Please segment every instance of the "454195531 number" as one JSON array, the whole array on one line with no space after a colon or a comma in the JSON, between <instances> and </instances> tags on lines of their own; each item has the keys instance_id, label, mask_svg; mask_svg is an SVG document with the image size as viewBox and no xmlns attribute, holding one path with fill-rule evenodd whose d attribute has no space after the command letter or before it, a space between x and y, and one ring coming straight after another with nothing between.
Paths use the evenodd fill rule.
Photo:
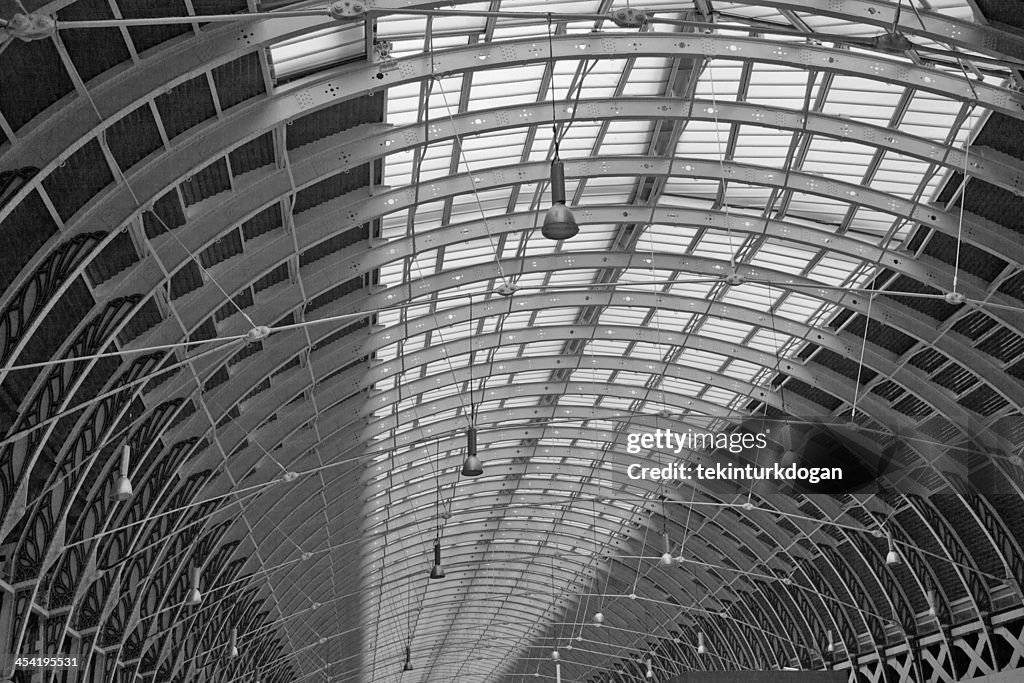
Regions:
<instances>
[{"instance_id":1,"label":"454195531 number","mask_svg":"<svg viewBox=\"0 0 1024 683\"><path fill-rule=\"evenodd\" d=\"M14 670L54 670L79 668L79 660L78 656L63 655L18 654L6 653L0 655L0 674Z\"/></svg>"}]
</instances>

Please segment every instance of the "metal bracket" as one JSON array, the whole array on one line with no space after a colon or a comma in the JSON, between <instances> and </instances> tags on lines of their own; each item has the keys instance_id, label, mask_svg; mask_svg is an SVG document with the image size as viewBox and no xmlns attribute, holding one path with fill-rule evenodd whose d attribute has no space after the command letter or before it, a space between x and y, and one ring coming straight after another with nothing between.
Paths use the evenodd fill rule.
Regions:
<instances>
[{"instance_id":1,"label":"metal bracket","mask_svg":"<svg viewBox=\"0 0 1024 683\"><path fill-rule=\"evenodd\" d=\"M608 18L619 27L626 28L641 28L648 20L647 12L629 7L615 9L608 14Z\"/></svg>"},{"instance_id":2,"label":"metal bracket","mask_svg":"<svg viewBox=\"0 0 1024 683\"><path fill-rule=\"evenodd\" d=\"M336 20L352 20L361 18L365 15L366 9L366 3L362 0L339 0L331 3L328 10L331 17Z\"/></svg>"}]
</instances>

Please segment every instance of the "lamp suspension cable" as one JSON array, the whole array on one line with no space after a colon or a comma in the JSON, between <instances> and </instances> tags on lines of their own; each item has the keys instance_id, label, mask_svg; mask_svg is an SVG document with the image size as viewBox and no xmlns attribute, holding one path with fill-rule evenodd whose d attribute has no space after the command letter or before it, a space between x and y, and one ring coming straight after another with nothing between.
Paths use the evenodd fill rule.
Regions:
<instances>
[{"instance_id":1,"label":"lamp suspension cable","mask_svg":"<svg viewBox=\"0 0 1024 683\"><path fill-rule=\"evenodd\" d=\"M469 294L469 313L468 358L469 380L468 388L469 394L469 414L468 419L469 423L466 433L466 454L462 470L462 475L468 477L476 477L483 474L483 466L477 455L477 409L474 396L475 390L475 383L473 370L475 351L474 352L475 324L473 305L473 295Z\"/></svg>"},{"instance_id":2,"label":"lamp suspension cable","mask_svg":"<svg viewBox=\"0 0 1024 683\"><path fill-rule=\"evenodd\" d=\"M550 240L559 241L571 238L578 234L579 229L572 211L566 206L564 166L560 156L560 143L558 135L557 114L555 102L555 63L553 51L553 32L552 15L548 13L549 79L552 113L552 143L553 153L550 172L551 200L552 204L545 214L541 231L543 236Z\"/></svg>"}]
</instances>

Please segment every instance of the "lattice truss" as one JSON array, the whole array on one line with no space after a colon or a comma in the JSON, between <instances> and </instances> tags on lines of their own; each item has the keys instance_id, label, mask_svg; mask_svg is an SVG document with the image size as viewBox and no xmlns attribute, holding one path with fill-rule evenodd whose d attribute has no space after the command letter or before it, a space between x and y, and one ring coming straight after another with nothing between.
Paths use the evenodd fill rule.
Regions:
<instances>
[{"instance_id":1,"label":"lattice truss","mask_svg":"<svg viewBox=\"0 0 1024 683\"><path fill-rule=\"evenodd\" d=\"M0 671L15 681L514 681L555 677L554 648L567 681L643 681L693 669L843 669L853 681L953 681L1024 667L1024 488L1019 457L1024 381L1024 152L1023 39L993 2L954 0L652 1L642 5L608 0L452 2L440 9L405 0L300 4L235 0L1 2L0 62L0 652L76 653L78 674ZM830 495L742 486L628 481L626 464L662 462L656 453L628 454L627 434L661 428L725 431L756 417L845 425L897 449L878 485ZM549 165L558 147L580 235L558 243L537 229L551 200ZM471 480L459 476L473 410L485 473ZM439 538L447 577L427 579ZM122 473L134 489L126 501L110 498ZM688 463L721 461L722 453L685 451ZM43 18L28 31L15 15Z\"/></svg>"}]
</instances>

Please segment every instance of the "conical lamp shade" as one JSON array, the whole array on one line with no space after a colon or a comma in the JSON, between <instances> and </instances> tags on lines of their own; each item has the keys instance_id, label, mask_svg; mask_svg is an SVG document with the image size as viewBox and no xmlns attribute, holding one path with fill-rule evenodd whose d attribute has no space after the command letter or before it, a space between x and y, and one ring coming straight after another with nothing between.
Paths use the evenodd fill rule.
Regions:
<instances>
[{"instance_id":1,"label":"conical lamp shade","mask_svg":"<svg viewBox=\"0 0 1024 683\"><path fill-rule=\"evenodd\" d=\"M116 481L112 496L114 500L121 502L125 502L129 500L134 496L133 487L129 478L123 475L119 475Z\"/></svg>"},{"instance_id":2,"label":"conical lamp shade","mask_svg":"<svg viewBox=\"0 0 1024 683\"><path fill-rule=\"evenodd\" d=\"M199 605L202 601L202 596L199 588L201 576L201 569L195 566L192 570L192 585L186 597L186 605Z\"/></svg>"},{"instance_id":3,"label":"conical lamp shade","mask_svg":"<svg viewBox=\"0 0 1024 683\"><path fill-rule=\"evenodd\" d=\"M542 226L542 234L545 238L553 240L563 240L571 238L580 231L571 210L565 205L565 191L564 168L562 161L556 158L551 163L551 179L552 207L546 212Z\"/></svg>"},{"instance_id":4,"label":"conical lamp shade","mask_svg":"<svg viewBox=\"0 0 1024 683\"><path fill-rule=\"evenodd\" d=\"M571 211L564 203L555 204L546 212L542 226L542 235L546 238L552 240L563 240L572 238L579 232L579 228Z\"/></svg>"},{"instance_id":5,"label":"conical lamp shade","mask_svg":"<svg viewBox=\"0 0 1024 683\"><path fill-rule=\"evenodd\" d=\"M408 645L405 649L405 663L404 661L403 671L413 671L413 667L411 663L411 649Z\"/></svg>"},{"instance_id":6,"label":"conical lamp shade","mask_svg":"<svg viewBox=\"0 0 1024 683\"><path fill-rule=\"evenodd\" d=\"M475 477L483 474L483 465L479 458L475 455L471 454L466 457L462 470L462 476L469 477Z\"/></svg>"},{"instance_id":7,"label":"conical lamp shade","mask_svg":"<svg viewBox=\"0 0 1024 683\"><path fill-rule=\"evenodd\" d=\"M888 536L888 551L886 555L885 561L887 565L892 566L898 565L901 561L892 536Z\"/></svg>"},{"instance_id":8,"label":"conical lamp shade","mask_svg":"<svg viewBox=\"0 0 1024 683\"><path fill-rule=\"evenodd\" d=\"M119 473L112 495L113 499L120 502L125 502L131 499L134 493L132 485L128 475L130 463L130 446L125 444L122 448Z\"/></svg>"}]
</instances>

